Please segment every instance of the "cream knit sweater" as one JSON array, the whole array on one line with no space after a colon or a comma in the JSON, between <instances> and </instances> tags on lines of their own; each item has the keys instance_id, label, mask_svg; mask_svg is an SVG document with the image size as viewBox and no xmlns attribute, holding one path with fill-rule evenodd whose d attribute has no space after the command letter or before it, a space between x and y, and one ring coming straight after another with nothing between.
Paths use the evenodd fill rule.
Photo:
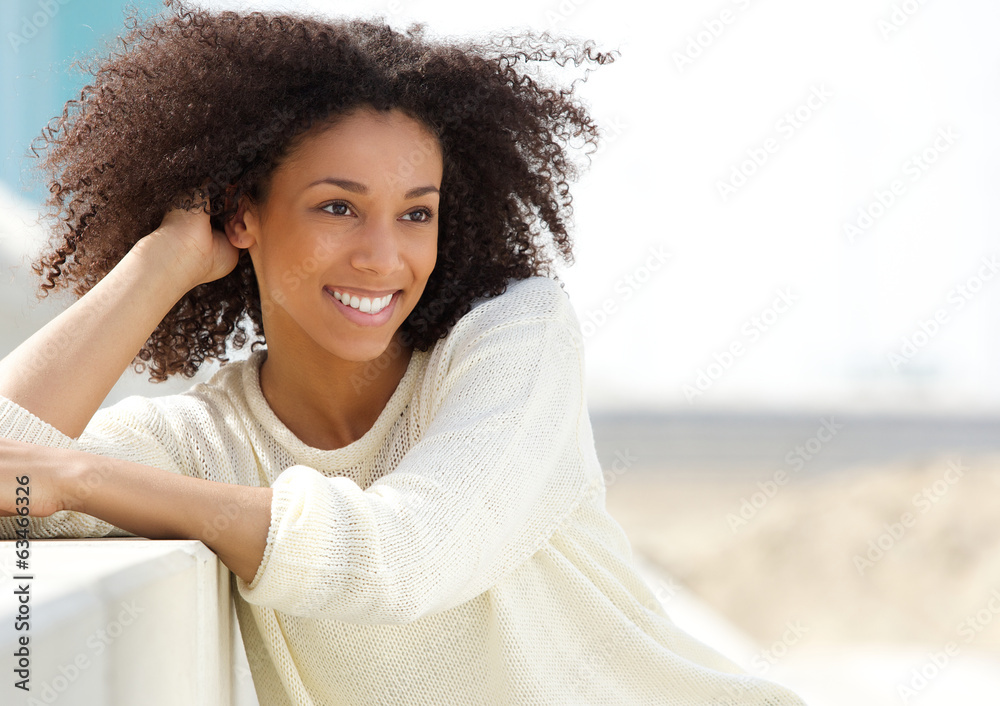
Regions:
<instances>
[{"instance_id":1,"label":"cream knit sweater","mask_svg":"<svg viewBox=\"0 0 1000 706\"><path fill-rule=\"evenodd\" d=\"M579 323L567 294L553 278L533 277L511 283L503 296L482 299L428 352L413 351L406 373L373 427L362 438L338 450L319 450L305 445L275 416L260 391L258 373L266 349L223 366L210 380L181 394L151 398L132 396L97 412L79 439L72 439L0 395L0 436L56 447L74 448L225 483L273 487L271 519L263 561L250 584L233 574L235 605L261 706L490 705L802 705L792 692L751 675L676 627L635 569L627 536L605 509L605 494L584 393L583 343ZM88 515L66 511L30 520L33 537L130 536L124 531ZM0 518L0 537L14 536L12 518ZM353 382L364 395L364 378Z\"/></svg>"}]
</instances>

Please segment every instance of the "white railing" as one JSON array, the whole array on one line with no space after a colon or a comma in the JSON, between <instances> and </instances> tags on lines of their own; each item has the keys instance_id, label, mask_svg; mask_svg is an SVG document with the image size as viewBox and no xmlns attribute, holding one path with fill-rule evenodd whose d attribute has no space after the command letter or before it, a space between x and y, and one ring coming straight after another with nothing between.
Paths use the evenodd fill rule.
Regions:
<instances>
[{"instance_id":1,"label":"white railing","mask_svg":"<svg viewBox=\"0 0 1000 706\"><path fill-rule=\"evenodd\" d=\"M231 599L229 571L207 547L199 541L126 538L31 540L29 571L17 571L14 541L0 541L0 565L3 569L0 593L0 703L7 705L112 706L173 706L179 704L205 706L257 706ZM30 692L15 686L26 674Z\"/></svg>"},{"instance_id":2,"label":"white railing","mask_svg":"<svg viewBox=\"0 0 1000 706\"><path fill-rule=\"evenodd\" d=\"M190 706L258 706L232 602L231 573L202 542L183 540L152 540L137 538L31 540L28 572L17 570L14 540L0 540L0 704L14 706ZM637 570L678 626L746 668L759 646L657 567L636 554ZM26 677L31 691L23 691L14 685ZM21 614L26 618L28 630L17 630ZM20 644L21 637L28 637L27 655ZM17 673L22 656L26 661L25 672Z\"/></svg>"}]
</instances>

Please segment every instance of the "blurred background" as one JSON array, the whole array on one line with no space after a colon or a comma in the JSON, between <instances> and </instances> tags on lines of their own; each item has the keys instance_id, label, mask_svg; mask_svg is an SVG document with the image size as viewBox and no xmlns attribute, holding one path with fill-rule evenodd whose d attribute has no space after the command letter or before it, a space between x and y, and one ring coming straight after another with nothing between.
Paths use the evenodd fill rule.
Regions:
<instances>
[{"instance_id":1,"label":"blurred background","mask_svg":"<svg viewBox=\"0 0 1000 706\"><path fill-rule=\"evenodd\" d=\"M200 2L207 9L279 10L330 16L381 16L400 30L418 20L442 36L542 30L620 52L617 62L595 69L577 89L604 130L604 141L574 189L575 265L558 269L578 313L586 343L588 396L611 512L627 531L637 555L663 573L656 592L665 604L688 590L748 640L739 657L748 669L790 685L814 703L996 704L1000 675L1000 530L992 518L1000 484L1000 205L1000 136L1000 6L986 0L802 3L791 0L721 0L650 5L639 0L517 0L473 6L443 0ZM6 355L70 302L63 295L38 303L29 264L48 236L36 219L48 188L34 179L30 144L88 81L72 61L109 52L124 29L125 5L115 0L12 0L0 6L0 277L0 355ZM219 365L157 386L127 371L104 405L130 394L169 395L209 378ZM583 73L547 69L553 81L568 82ZM130 4L147 15L159 11L161 3L145 0Z\"/></svg>"}]
</instances>

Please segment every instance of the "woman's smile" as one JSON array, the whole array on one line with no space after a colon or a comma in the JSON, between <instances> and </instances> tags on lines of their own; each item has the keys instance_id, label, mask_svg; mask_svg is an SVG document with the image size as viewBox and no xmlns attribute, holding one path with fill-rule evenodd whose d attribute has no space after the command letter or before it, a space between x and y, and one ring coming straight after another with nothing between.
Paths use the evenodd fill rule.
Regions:
<instances>
[{"instance_id":1,"label":"woman's smile","mask_svg":"<svg viewBox=\"0 0 1000 706\"><path fill-rule=\"evenodd\" d=\"M371 327L383 325L391 319L395 311L401 290L381 297L372 298L346 294L327 287L323 291L343 316L358 325Z\"/></svg>"}]
</instances>

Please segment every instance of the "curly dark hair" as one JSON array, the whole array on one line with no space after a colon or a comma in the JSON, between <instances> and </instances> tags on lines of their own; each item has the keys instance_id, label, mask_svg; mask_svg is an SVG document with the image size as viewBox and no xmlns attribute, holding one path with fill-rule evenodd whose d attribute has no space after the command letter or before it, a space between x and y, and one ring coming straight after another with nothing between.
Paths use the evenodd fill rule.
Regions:
<instances>
[{"instance_id":1,"label":"curly dark hair","mask_svg":"<svg viewBox=\"0 0 1000 706\"><path fill-rule=\"evenodd\" d=\"M156 229L170 207L191 208L193 188L204 187L213 227L221 230L244 194L257 204L266 202L271 173L313 123L331 120L365 104L378 110L398 109L427 127L438 138L444 157L437 262L418 305L399 329L406 342L423 351L446 334L477 297L503 294L508 280L551 274L543 225L564 261L573 264L572 242L565 225L572 213L568 181L578 178L581 166L571 160L571 147L597 146L601 131L574 92L577 79L567 88L551 88L529 75L530 62L553 61L560 66L612 62L617 52L597 52L592 41L576 42L526 30L498 38L446 42L427 39L423 24L412 24L403 34L377 18L336 20L289 14L214 12L189 8L180 0L164 0L169 12L140 21L134 8L124 21L128 31L108 57L76 62L95 78L42 132L31 147L48 182L47 217L54 220L50 244L31 266L41 279L40 296L71 281L75 295L83 296L123 258L139 239ZM151 381L161 382L177 372L191 378L205 360L226 361L227 340L238 350L249 340L242 320L253 322L254 346L265 343L258 286L248 251L242 251L236 268L226 277L192 288L164 318L132 362L137 373L149 368Z\"/></svg>"}]
</instances>

